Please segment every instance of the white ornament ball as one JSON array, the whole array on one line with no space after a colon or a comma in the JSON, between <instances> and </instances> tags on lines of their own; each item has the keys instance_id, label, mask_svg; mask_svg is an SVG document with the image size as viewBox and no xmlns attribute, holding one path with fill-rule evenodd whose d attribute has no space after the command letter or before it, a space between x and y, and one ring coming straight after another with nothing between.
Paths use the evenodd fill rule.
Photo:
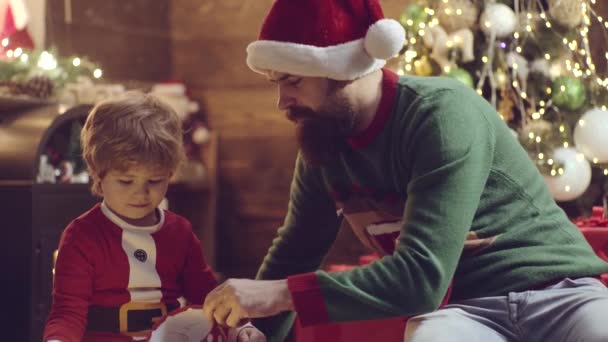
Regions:
<instances>
[{"instance_id":1,"label":"white ornament ball","mask_svg":"<svg viewBox=\"0 0 608 342\"><path fill-rule=\"evenodd\" d=\"M540 58L536 59L530 63L529 68L531 72L537 72L543 75L548 78L551 78L551 66L549 62L544 58Z\"/></svg>"},{"instance_id":2,"label":"white ornament ball","mask_svg":"<svg viewBox=\"0 0 608 342\"><path fill-rule=\"evenodd\" d=\"M202 127L198 126L193 132L192 135L192 139L195 144L200 145L206 144L210 139L211 135L209 131L206 127Z\"/></svg>"},{"instance_id":3,"label":"white ornament ball","mask_svg":"<svg viewBox=\"0 0 608 342\"><path fill-rule=\"evenodd\" d=\"M402 25L394 19L381 19L374 23L368 30L365 37L364 42L365 51L371 56L377 59L388 59L397 55L402 48L405 42L405 31Z\"/></svg>"},{"instance_id":4,"label":"white ornament ball","mask_svg":"<svg viewBox=\"0 0 608 342\"><path fill-rule=\"evenodd\" d=\"M554 151L552 158L563 165L563 174L554 176L546 175L544 179L553 197L557 201L567 201L576 199L583 194L590 184L591 178L591 168L589 162L585 159L583 155L573 148L559 148Z\"/></svg>"},{"instance_id":5,"label":"white ornament ball","mask_svg":"<svg viewBox=\"0 0 608 342\"><path fill-rule=\"evenodd\" d=\"M583 114L576 124L573 136L576 147L583 153L588 160L603 163L608 162L608 111L597 108L593 108Z\"/></svg>"},{"instance_id":6,"label":"white ornament ball","mask_svg":"<svg viewBox=\"0 0 608 342\"><path fill-rule=\"evenodd\" d=\"M550 16L554 19L560 24L570 29L579 26L582 22L584 16L582 2L581 0L548 0L549 9L548 11Z\"/></svg>"},{"instance_id":7,"label":"white ornament ball","mask_svg":"<svg viewBox=\"0 0 608 342\"><path fill-rule=\"evenodd\" d=\"M478 9L477 4L472 3L471 0L452 0L448 1L439 1L439 2L436 12L436 16L441 26L449 33L457 31L461 29L472 29L477 20L478 14Z\"/></svg>"},{"instance_id":8,"label":"white ornament ball","mask_svg":"<svg viewBox=\"0 0 608 342\"><path fill-rule=\"evenodd\" d=\"M482 31L488 35L495 33L496 37L499 38L505 37L513 33L518 23L517 17L512 9L507 5L500 3L494 3L488 5L484 11L480 19L480 24Z\"/></svg>"}]
</instances>

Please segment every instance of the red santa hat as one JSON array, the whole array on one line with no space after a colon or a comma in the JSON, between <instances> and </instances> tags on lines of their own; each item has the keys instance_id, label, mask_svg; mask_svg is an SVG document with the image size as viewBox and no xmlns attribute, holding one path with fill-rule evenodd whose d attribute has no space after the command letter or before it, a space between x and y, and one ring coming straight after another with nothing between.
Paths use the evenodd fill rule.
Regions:
<instances>
[{"instance_id":1,"label":"red santa hat","mask_svg":"<svg viewBox=\"0 0 608 342\"><path fill-rule=\"evenodd\" d=\"M339 80L352 80L363 76L383 67L388 59L398 54L405 41L405 31L397 21L385 18L378 0L276 0L264 22L258 40L247 46L247 64L252 70L261 73L271 70L300 76L323 77Z\"/></svg>"},{"instance_id":2,"label":"red santa hat","mask_svg":"<svg viewBox=\"0 0 608 342\"><path fill-rule=\"evenodd\" d=\"M23 30L26 26L29 20L29 15L23 0L0 0L0 28L2 31L0 34L0 39L11 35L17 31Z\"/></svg>"},{"instance_id":3,"label":"red santa hat","mask_svg":"<svg viewBox=\"0 0 608 342\"><path fill-rule=\"evenodd\" d=\"M0 0L0 41L8 37L8 44L0 48L0 52L5 52L9 50L15 50L16 48L33 49L34 47L34 43L27 29L27 25L29 21L29 15L24 0Z\"/></svg>"}]
</instances>

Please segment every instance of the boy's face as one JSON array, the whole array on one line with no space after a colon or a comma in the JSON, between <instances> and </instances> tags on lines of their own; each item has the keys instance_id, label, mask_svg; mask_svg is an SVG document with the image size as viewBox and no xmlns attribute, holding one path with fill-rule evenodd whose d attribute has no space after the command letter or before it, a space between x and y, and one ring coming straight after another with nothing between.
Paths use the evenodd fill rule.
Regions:
<instances>
[{"instance_id":1,"label":"boy's face","mask_svg":"<svg viewBox=\"0 0 608 342\"><path fill-rule=\"evenodd\" d=\"M110 170L101 180L100 185L104 201L111 210L120 217L127 222L134 225L143 226L153 225L157 223L157 219L155 210L163 199L166 193L171 175L171 172L143 166L134 166L124 171L118 170Z\"/></svg>"}]
</instances>

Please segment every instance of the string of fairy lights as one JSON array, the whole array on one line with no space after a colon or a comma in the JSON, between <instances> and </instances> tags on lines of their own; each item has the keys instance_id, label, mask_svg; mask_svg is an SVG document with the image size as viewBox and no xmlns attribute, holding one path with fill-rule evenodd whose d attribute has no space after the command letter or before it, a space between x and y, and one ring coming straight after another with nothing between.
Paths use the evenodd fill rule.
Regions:
<instances>
[{"instance_id":1,"label":"string of fairy lights","mask_svg":"<svg viewBox=\"0 0 608 342\"><path fill-rule=\"evenodd\" d=\"M9 61L19 62L26 65L30 64L44 71L55 71L59 66L58 59L50 52L45 50L39 53L35 61L32 60L33 53L29 53L20 47L12 49L5 49L9 46L10 42L9 38L3 38L0 42L2 49L5 50L4 54ZM71 57L71 63L73 67L80 68L84 72L91 69L91 76L96 79L102 78L103 74L103 70L84 58L80 57Z\"/></svg>"},{"instance_id":2,"label":"string of fairy lights","mask_svg":"<svg viewBox=\"0 0 608 342\"><path fill-rule=\"evenodd\" d=\"M545 87L542 92L530 93L525 78L530 67L529 62L521 56L529 40L535 39L538 29L549 30L563 45L562 56L551 51L545 51L540 59L533 67L542 68L550 75L565 75L576 80L594 82L598 86L588 89L590 104L607 112L607 104L601 102L599 94L608 92L608 77L602 78L596 71L596 66L591 52L589 36L591 26L594 21L600 24L603 29L604 40L608 41L608 21L594 11L593 6L597 0L589 0L577 1L582 18L580 23L572 28L574 35L564 35L556 27L540 0L527 1L515 0L513 6L517 23L513 32L508 37L498 38L493 35L485 35L489 42L487 51L477 57L480 61L480 68L476 70L478 79L473 86L477 93L484 96L497 108L496 99L500 85L508 85L517 96L512 97L521 116L519 123L520 129L526 131L525 127L541 120L549 113L558 118L557 122L559 145L565 148L573 147L569 126L555 101L560 100L570 91L569 84L554 83ZM397 73L401 75L408 74L426 75L431 73L426 56L434 53L437 47L430 48L425 42L426 37L440 22L438 16L466 20L468 15L477 18L477 13L469 15L470 8L460 7L463 1L447 0L439 0L435 3L427 2L423 9L423 13L402 17L401 23L406 27L406 43L397 66ZM535 163L549 165L548 173L552 176L564 175L564 168L551 157L551 153L546 150L542 135L528 130L527 137L532 144L536 144ZM444 42L446 50L452 53L470 42L458 31L448 35ZM594 166L603 168L603 174L608 176L608 167L596 157L578 153L577 158L588 159ZM485 32L492 32L493 21L484 19L482 14L478 27ZM448 74L459 67L455 62L440 66L439 74ZM506 57L506 61L502 61L494 52L499 49ZM576 124L584 127L585 121L581 117ZM608 61L608 51L603 55Z\"/></svg>"}]
</instances>

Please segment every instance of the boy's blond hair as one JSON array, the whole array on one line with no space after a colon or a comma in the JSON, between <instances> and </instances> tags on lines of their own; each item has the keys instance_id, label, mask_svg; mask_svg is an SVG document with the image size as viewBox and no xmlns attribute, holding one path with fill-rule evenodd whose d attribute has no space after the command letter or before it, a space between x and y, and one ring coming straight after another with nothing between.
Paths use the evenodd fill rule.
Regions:
<instances>
[{"instance_id":1,"label":"boy's blond hair","mask_svg":"<svg viewBox=\"0 0 608 342\"><path fill-rule=\"evenodd\" d=\"M132 91L120 96L98 103L91 111L87 118L81 133L82 155L93 181L92 190L94 194L101 195L100 180L111 170L126 171L129 167L138 166L152 167L174 173L184 158L183 137L181 122L177 115L170 107L153 96L139 92Z\"/></svg>"}]
</instances>

